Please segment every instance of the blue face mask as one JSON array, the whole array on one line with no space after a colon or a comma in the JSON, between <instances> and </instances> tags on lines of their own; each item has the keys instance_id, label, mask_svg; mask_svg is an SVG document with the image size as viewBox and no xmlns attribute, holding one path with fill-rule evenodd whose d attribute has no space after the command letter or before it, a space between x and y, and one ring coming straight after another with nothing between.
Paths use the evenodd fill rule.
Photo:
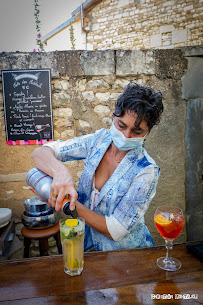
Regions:
<instances>
[{"instance_id":1,"label":"blue face mask","mask_svg":"<svg viewBox=\"0 0 203 305\"><path fill-rule=\"evenodd\" d=\"M109 131L112 138L112 140L116 147L120 150L126 151L137 148L141 148L146 136L142 137L134 138L126 138L122 132L117 129L113 123L112 123L111 127Z\"/></svg>"}]
</instances>

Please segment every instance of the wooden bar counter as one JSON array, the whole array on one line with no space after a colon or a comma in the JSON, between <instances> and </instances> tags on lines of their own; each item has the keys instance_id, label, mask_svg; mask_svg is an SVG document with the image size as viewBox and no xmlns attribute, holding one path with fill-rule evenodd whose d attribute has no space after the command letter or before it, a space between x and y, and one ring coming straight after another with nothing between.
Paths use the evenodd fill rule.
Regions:
<instances>
[{"instance_id":1,"label":"wooden bar counter","mask_svg":"<svg viewBox=\"0 0 203 305\"><path fill-rule=\"evenodd\" d=\"M156 259L166 254L165 246L138 249L114 251L85 253L84 265L84 269L81 275L71 277L64 273L62 255L32 258L16 260L6 261L0 263L0 305L52 305L67 304L76 305L89 304L93 305L108 304L117 304L121 305L126 304L142 304L146 305L155 304L203 304L203 268L200 259L191 254L184 243L173 247L172 255L182 262L182 267L178 271L172 272L168 272L161 269L156 265Z\"/></svg>"}]
</instances>

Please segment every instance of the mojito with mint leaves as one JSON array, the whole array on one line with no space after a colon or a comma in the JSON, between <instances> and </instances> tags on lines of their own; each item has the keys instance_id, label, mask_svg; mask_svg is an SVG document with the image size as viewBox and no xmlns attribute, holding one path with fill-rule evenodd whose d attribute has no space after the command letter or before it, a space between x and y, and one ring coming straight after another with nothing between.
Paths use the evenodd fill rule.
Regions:
<instances>
[{"instance_id":1,"label":"mojito with mint leaves","mask_svg":"<svg viewBox=\"0 0 203 305\"><path fill-rule=\"evenodd\" d=\"M60 233L63 251L64 269L65 273L72 276L81 274L82 270L83 270L84 258L84 242L85 226L85 222L82 218L79 218L75 219L69 219L60 222Z\"/></svg>"}]
</instances>

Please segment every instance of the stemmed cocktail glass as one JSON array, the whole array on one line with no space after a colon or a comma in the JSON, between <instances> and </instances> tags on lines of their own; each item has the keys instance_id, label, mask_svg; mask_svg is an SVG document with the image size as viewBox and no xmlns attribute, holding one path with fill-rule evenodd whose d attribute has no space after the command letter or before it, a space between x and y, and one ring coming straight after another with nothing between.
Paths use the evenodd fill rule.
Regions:
<instances>
[{"instance_id":1,"label":"stemmed cocktail glass","mask_svg":"<svg viewBox=\"0 0 203 305\"><path fill-rule=\"evenodd\" d=\"M182 265L180 261L172 257L171 256L171 252L173 245L173 240L179 235L183 228L185 223L185 221L183 213L181 209L176 207L164 206L160 206L162 207L158 207L155 213L154 218L155 224L157 228L157 229L163 238L165 239L167 252L165 257L161 257L157 259L157 265L161 268L168 271L175 271L181 268Z\"/></svg>"}]
</instances>

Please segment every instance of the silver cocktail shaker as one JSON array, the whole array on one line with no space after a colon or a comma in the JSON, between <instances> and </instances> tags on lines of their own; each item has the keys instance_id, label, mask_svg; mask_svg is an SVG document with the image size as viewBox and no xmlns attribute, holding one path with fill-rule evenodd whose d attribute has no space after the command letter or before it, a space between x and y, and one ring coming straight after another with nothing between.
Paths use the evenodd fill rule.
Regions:
<instances>
[{"instance_id":1,"label":"silver cocktail shaker","mask_svg":"<svg viewBox=\"0 0 203 305\"><path fill-rule=\"evenodd\" d=\"M48 202L50 191L52 180L53 180L52 177L48 176L47 174L35 167L28 171L28 172L25 179L27 184L32 187L43 201Z\"/></svg>"},{"instance_id":2,"label":"silver cocktail shaker","mask_svg":"<svg viewBox=\"0 0 203 305\"><path fill-rule=\"evenodd\" d=\"M25 180L28 185L31 186L43 201L48 202L50 191L51 185L53 180L54 179L36 167L31 169L30 169L26 175L26 176ZM77 210L72 211L69 209L70 201L68 198L64 198L63 202L62 203L61 209L65 214L70 215L74 218L77 218L78 216Z\"/></svg>"}]
</instances>

